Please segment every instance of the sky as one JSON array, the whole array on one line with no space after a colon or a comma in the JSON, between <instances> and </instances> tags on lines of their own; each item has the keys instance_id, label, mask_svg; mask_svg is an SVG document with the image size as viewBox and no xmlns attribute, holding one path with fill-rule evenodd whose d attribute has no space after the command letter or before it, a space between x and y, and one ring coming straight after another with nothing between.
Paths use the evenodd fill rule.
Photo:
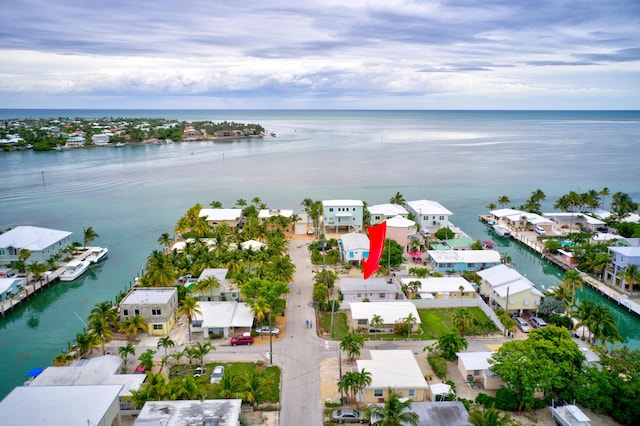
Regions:
<instances>
[{"instance_id":1,"label":"sky","mask_svg":"<svg viewBox=\"0 0 640 426\"><path fill-rule=\"evenodd\" d=\"M233 0L151 0L0 0L0 108L263 109L510 109L640 110L640 0L385 0Z\"/></svg>"}]
</instances>

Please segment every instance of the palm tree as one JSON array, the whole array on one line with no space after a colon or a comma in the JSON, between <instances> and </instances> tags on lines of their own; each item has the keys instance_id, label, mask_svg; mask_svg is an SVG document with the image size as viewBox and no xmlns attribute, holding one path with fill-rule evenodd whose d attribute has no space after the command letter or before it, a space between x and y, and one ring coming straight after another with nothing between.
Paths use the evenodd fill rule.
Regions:
<instances>
[{"instance_id":1,"label":"palm tree","mask_svg":"<svg viewBox=\"0 0 640 426\"><path fill-rule=\"evenodd\" d=\"M197 342L195 348L201 365L205 364L204 363L203 359L205 355L206 355L213 350L216 350L215 346L214 346L209 342Z\"/></svg>"},{"instance_id":2,"label":"palm tree","mask_svg":"<svg viewBox=\"0 0 640 426\"><path fill-rule=\"evenodd\" d=\"M253 369L252 370L243 372L238 379L240 385L242 398L244 402L250 403L254 406L264 401L267 394L267 390L272 382L271 377L267 376L263 370Z\"/></svg>"},{"instance_id":3,"label":"palm tree","mask_svg":"<svg viewBox=\"0 0 640 426\"><path fill-rule=\"evenodd\" d=\"M464 308L456 308L452 314L452 321L455 328L459 330L460 336L464 336L466 329L473 324L473 319L470 312Z\"/></svg>"},{"instance_id":4,"label":"palm tree","mask_svg":"<svg viewBox=\"0 0 640 426\"><path fill-rule=\"evenodd\" d=\"M468 342L464 337L460 336L458 330L452 329L447 331L440 335L436 344L436 347L442 351L445 359L449 361L453 361L457 359L456 353L465 350L468 346Z\"/></svg>"},{"instance_id":5,"label":"palm tree","mask_svg":"<svg viewBox=\"0 0 640 426\"><path fill-rule=\"evenodd\" d=\"M173 242L173 240L169 234L170 233L165 232L160 235L157 241L159 245L163 246L165 250L165 252L168 248Z\"/></svg>"},{"instance_id":6,"label":"palm tree","mask_svg":"<svg viewBox=\"0 0 640 426\"><path fill-rule=\"evenodd\" d=\"M600 341L603 347L607 349L606 342L623 341L620 335L614 318L609 309L602 305L597 305L593 307L590 317L590 330L592 334L594 342Z\"/></svg>"},{"instance_id":7,"label":"palm tree","mask_svg":"<svg viewBox=\"0 0 640 426\"><path fill-rule=\"evenodd\" d=\"M39 280L43 273L47 271L48 270L48 266L42 263L36 261L27 265L26 268L27 272L33 274L36 280Z\"/></svg>"},{"instance_id":8,"label":"palm tree","mask_svg":"<svg viewBox=\"0 0 640 426\"><path fill-rule=\"evenodd\" d=\"M571 300L572 296L571 289L566 285L562 284L552 288L547 292L548 296L555 298L561 302L566 312L570 312L569 311L571 304Z\"/></svg>"},{"instance_id":9,"label":"palm tree","mask_svg":"<svg viewBox=\"0 0 640 426\"><path fill-rule=\"evenodd\" d=\"M186 316L188 320L189 340L191 342L191 330L192 318L197 314L201 313L198 302L196 299L189 295L187 295L183 300L180 305L178 309L178 316Z\"/></svg>"},{"instance_id":10,"label":"palm tree","mask_svg":"<svg viewBox=\"0 0 640 426\"><path fill-rule=\"evenodd\" d=\"M108 341L112 339L113 333L111 326L106 320L101 320L89 323L90 331L95 337L95 342L102 347L103 355L106 354L106 350L105 346Z\"/></svg>"},{"instance_id":11,"label":"palm tree","mask_svg":"<svg viewBox=\"0 0 640 426\"><path fill-rule=\"evenodd\" d=\"M96 303L89 313L89 324L101 322L106 322L110 328L117 329L118 323L118 313L116 307L109 301L103 301Z\"/></svg>"},{"instance_id":12,"label":"palm tree","mask_svg":"<svg viewBox=\"0 0 640 426\"><path fill-rule=\"evenodd\" d=\"M86 356L87 352L91 351L93 348L97 347L95 340L95 336L91 333L77 333L75 338L77 351L79 356L82 357Z\"/></svg>"},{"instance_id":13,"label":"palm tree","mask_svg":"<svg viewBox=\"0 0 640 426\"><path fill-rule=\"evenodd\" d=\"M31 251L27 249L20 249L18 253L18 258L21 263L23 272L26 273L26 267L27 267L26 263L27 259L31 256Z\"/></svg>"},{"instance_id":14,"label":"palm tree","mask_svg":"<svg viewBox=\"0 0 640 426\"><path fill-rule=\"evenodd\" d=\"M508 196L504 195L498 198L498 203L503 209L504 207L504 206L509 204L511 202Z\"/></svg>"},{"instance_id":15,"label":"palm tree","mask_svg":"<svg viewBox=\"0 0 640 426\"><path fill-rule=\"evenodd\" d=\"M171 261L170 256L160 251L154 250L151 255L147 259L146 268L147 270L145 275L148 280L153 286L162 287L168 287L173 285L177 277L176 271Z\"/></svg>"},{"instance_id":16,"label":"palm tree","mask_svg":"<svg viewBox=\"0 0 640 426\"><path fill-rule=\"evenodd\" d=\"M241 198L237 200L235 206L236 206L242 209L247 206L247 201L242 198Z\"/></svg>"},{"instance_id":17,"label":"palm tree","mask_svg":"<svg viewBox=\"0 0 640 426\"><path fill-rule=\"evenodd\" d=\"M409 313L407 317L404 320L405 325L406 323L407 329L407 337L410 338L410 335L413 328L413 325L417 322L417 318L411 313Z\"/></svg>"},{"instance_id":18,"label":"palm tree","mask_svg":"<svg viewBox=\"0 0 640 426\"><path fill-rule=\"evenodd\" d=\"M584 283L581 275L579 271L575 270L571 270L566 272L563 276L562 281L563 285L567 286L567 288L571 290L572 297L571 300L571 307L575 306L575 297L576 289L582 289ZM568 311L570 318L571 316L571 311Z\"/></svg>"},{"instance_id":19,"label":"palm tree","mask_svg":"<svg viewBox=\"0 0 640 426\"><path fill-rule=\"evenodd\" d=\"M385 401L384 405L379 405L373 404L368 407L370 417L373 425L382 426L402 426L408 424L418 426L419 422L419 415L414 412L408 411L411 407L412 402L410 399L402 400L400 395L389 388L388 391L389 394Z\"/></svg>"},{"instance_id":20,"label":"palm tree","mask_svg":"<svg viewBox=\"0 0 640 426\"><path fill-rule=\"evenodd\" d=\"M157 348L164 348L164 353L165 359L167 356L167 349L170 348L175 347L175 342L169 337L171 336L166 336L160 338L157 343Z\"/></svg>"},{"instance_id":21,"label":"palm tree","mask_svg":"<svg viewBox=\"0 0 640 426\"><path fill-rule=\"evenodd\" d=\"M396 192L396 194L388 201L392 204L401 205L401 206L405 204L406 202L405 198L404 197L400 192Z\"/></svg>"},{"instance_id":22,"label":"palm tree","mask_svg":"<svg viewBox=\"0 0 640 426\"><path fill-rule=\"evenodd\" d=\"M223 203L219 201L214 200L209 204L211 208L223 208Z\"/></svg>"},{"instance_id":23,"label":"palm tree","mask_svg":"<svg viewBox=\"0 0 640 426\"><path fill-rule=\"evenodd\" d=\"M634 203L630 196L628 194L620 192L615 192L612 196L611 208L614 213L618 219L622 219L629 213L637 209L637 203Z\"/></svg>"},{"instance_id":24,"label":"palm tree","mask_svg":"<svg viewBox=\"0 0 640 426\"><path fill-rule=\"evenodd\" d=\"M344 373L338 382L338 386L340 390L345 392L347 395L351 394L353 400L357 402L357 395L367 386L371 384L372 380L372 375L363 368L361 371L349 371Z\"/></svg>"},{"instance_id":25,"label":"palm tree","mask_svg":"<svg viewBox=\"0 0 640 426\"><path fill-rule=\"evenodd\" d=\"M124 365L123 369L126 371L127 363L128 359L128 355L135 356L135 348L132 343L129 343L125 346L121 346L118 348L118 352L122 359L123 359Z\"/></svg>"},{"instance_id":26,"label":"palm tree","mask_svg":"<svg viewBox=\"0 0 640 426\"><path fill-rule=\"evenodd\" d=\"M219 382L214 384L214 389L217 397L225 399L230 399L232 398L241 399L241 385L237 376L229 374L226 370Z\"/></svg>"},{"instance_id":27,"label":"palm tree","mask_svg":"<svg viewBox=\"0 0 640 426\"><path fill-rule=\"evenodd\" d=\"M585 330L586 328L590 329L592 325L592 321L593 317L594 309L596 305L593 301L586 300L582 300L578 306L576 312L576 316L581 320L576 324L576 328L583 327L582 336L583 341L585 337Z\"/></svg>"},{"instance_id":28,"label":"palm tree","mask_svg":"<svg viewBox=\"0 0 640 426\"><path fill-rule=\"evenodd\" d=\"M469 421L475 426L507 426L511 425L511 418L509 414L504 414L499 410L492 407L482 409L475 407L469 412Z\"/></svg>"},{"instance_id":29,"label":"palm tree","mask_svg":"<svg viewBox=\"0 0 640 426\"><path fill-rule=\"evenodd\" d=\"M496 204L492 202L490 203L485 207L490 211L493 210L496 208Z\"/></svg>"},{"instance_id":30,"label":"palm tree","mask_svg":"<svg viewBox=\"0 0 640 426\"><path fill-rule=\"evenodd\" d=\"M124 332L128 339L132 337L135 339L139 331L146 331L148 321L144 318L139 315L134 315L134 316L127 318L123 321L119 331Z\"/></svg>"},{"instance_id":31,"label":"palm tree","mask_svg":"<svg viewBox=\"0 0 640 426\"><path fill-rule=\"evenodd\" d=\"M369 323L369 330L371 330L371 328L378 329L382 328L384 326L384 322L383 318L379 315L378 314L374 314L370 320Z\"/></svg>"},{"instance_id":32,"label":"palm tree","mask_svg":"<svg viewBox=\"0 0 640 426\"><path fill-rule=\"evenodd\" d=\"M340 349L346 352L348 356L350 361L356 360L354 358L360 356L360 351L363 346L364 348L364 338L362 335L355 333L349 333L343 337L340 342Z\"/></svg>"},{"instance_id":33,"label":"palm tree","mask_svg":"<svg viewBox=\"0 0 640 426\"><path fill-rule=\"evenodd\" d=\"M98 234L94 231L92 227L88 227L87 229L83 228L83 248L86 248L87 244L92 241L99 237L99 234Z\"/></svg>"},{"instance_id":34,"label":"palm tree","mask_svg":"<svg viewBox=\"0 0 640 426\"><path fill-rule=\"evenodd\" d=\"M188 375L183 378L171 380L169 384L170 400L198 400L203 401L206 397L206 391L205 384L198 382L192 375Z\"/></svg>"},{"instance_id":35,"label":"palm tree","mask_svg":"<svg viewBox=\"0 0 640 426\"><path fill-rule=\"evenodd\" d=\"M602 198L601 199L601 208L605 209L604 208L604 201L606 197L610 195L610 191L608 187L603 187L603 189L598 192L598 196L599 194Z\"/></svg>"},{"instance_id":36,"label":"palm tree","mask_svg":"<svg viewBox=\"0 0 640 426\"><path fill-rule=\"evenodd\" d=\"M634 291L636 285L640 285L640 270L638 269L638 265L632 264L628 264L623 270L621 276L624 282L624 283L628 284L630 291Z\"/></svg>"},{"instance_id":37,"label":"palm tree","mask_svg":"<svg viewBox=\"0 0 640 426\"><path fill-rule=\"evenodd\" d=\"M284 282L287 283L292 281L295 270L295 266L292 262L290 257L287 254L287 256L272 258L269 263L269 271L270 279L274 281Z\"/></svg>"},{"instance_id":38,"label":"palm tree","mask_svg":"<svg viewBox=\"0 0 640 426\"><path fill-rule=\"evenodd\" d=\"M204 294L207 291L209 291L211 296L211 300L213 300L213 288L220 288L220 283L218 279L213 275L209 275L195 282L192 286L192 291L197 292Z\"/></svg>"}]
</instances>

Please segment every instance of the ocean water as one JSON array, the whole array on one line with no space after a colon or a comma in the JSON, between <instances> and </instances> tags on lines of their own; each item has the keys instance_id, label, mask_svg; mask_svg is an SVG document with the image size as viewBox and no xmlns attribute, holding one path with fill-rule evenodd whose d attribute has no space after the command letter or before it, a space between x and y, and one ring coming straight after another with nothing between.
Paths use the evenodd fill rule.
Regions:
<instances>
[{"instance_id":1,"label":"ocean water","mask_svg":"<svg viewBox=\"0 0 640 426\"><path fill-rule=\"evenodd\" d=\"M221 201L225 207L232 207L238 199L258 197L270 207L300 210L302 199L363 199L369 204L385 203L398 191L407 199L436 199L453 212L452 221L475 239L496 239L498 250L509 253L518 269L542 289L555 285L562 273L515 243L498 240L477 218L500 196L507 195L515 206L522 204L536 188L548 195L542 210L551 210L556 198L572 190L580 192L608 187L612 193L620 191L640 200L640 112L505 111L247 111L161 110L0 110L0 119L30 119L54 117L158 117L183 121L220 120L258 123L278 136L258 139L90 149L40 153L29 151L0 154L0 230L20 225L33 225L73 231L76 242L82 240L82 229L91 225L100 236L93 244L109 246L110 258L83 278L70 284L58 283L0 320L0 397L24 381L30 368L48 366L52 358L85 327L83 323L94 304L127 289L164 232L171 232L177 219L192 205ZM617 311L618 320L629 345L640 349L640 322Z\"/></svg>"}]
</instances>

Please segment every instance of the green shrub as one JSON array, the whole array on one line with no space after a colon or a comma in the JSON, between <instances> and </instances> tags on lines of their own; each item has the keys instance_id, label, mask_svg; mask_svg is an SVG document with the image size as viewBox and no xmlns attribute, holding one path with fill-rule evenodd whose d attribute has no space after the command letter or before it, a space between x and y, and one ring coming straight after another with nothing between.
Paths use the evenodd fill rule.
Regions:
<instances>
[{"instance_id":1,"label":"green shrub","mask_svg":"<svg viewBox=\"0 0 640 426\"><path fill-rule=\"evenodd\" d=\"M501 388L497 390L496 395L495 401L496 403L495 408L506 411L518 411L518 404L516 396L514 391L510 388Z\"/></svg>"},{"instance_id":2,"label":"green shrub","mask_svg":"<svg viewBox=\"0 0 640 426\"><path fill-rule=\"evenodd\" d=\"M477 396L475 400L475 403L481 405L486 408L488 408L493 407L496 403L496 398L481 392Z\"/></svg>"},{"instance_id":3,"label":"green shrub","mask_svg":"<svg viewBox=\"0 0 640 426\"><path fill-rule=\"evenodd\" d=\"M445 359L440 356L431 356L431 355L427 357L428 361L434 372L438 377L442 379L446 379L447 368L447 364Z\"/></svg>"}]
</instances>

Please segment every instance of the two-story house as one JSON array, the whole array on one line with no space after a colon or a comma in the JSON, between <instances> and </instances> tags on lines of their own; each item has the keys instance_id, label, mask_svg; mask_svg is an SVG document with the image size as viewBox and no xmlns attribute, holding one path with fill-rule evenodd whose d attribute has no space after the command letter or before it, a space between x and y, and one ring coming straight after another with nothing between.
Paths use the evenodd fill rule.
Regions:
<instances>
[{"instance_id":1,"label":"two-story house","mask_svg":"<svg viewBox=\"0 0 640 426\"><path fill-rule=\"evenodd\" d=\"M605 282L609 282L624 289L624 288L629 289L629 284L622 277L623 270L629 265L636 265L640 269L640 247L636 246L626 247L609 246L608 250L612 255L611 267L605 271Z\"/></svg>"},{"instance_id":2,"label":"two-story house","mask_svg":"<svg viewBox=\"0 0 640 426\"><path fill-rule=\"evenodd\" d=\"M442 228L447 228L450 226L449 222L449 218L453 213L436 201L428 200L415 200L406 203L406 207L409 213L411 213L421 230L427 230L431 232L431 234Z\"/></svg>"},{"instance_id":3,"label":"two-story house","mask_svg":"<svg viewBox=\"0 0 640 426\"><path fill-rule=\"evenodd\" d=\"M508 312L515 312L532 311L537 309L544 295L525 277L521 275L518 271L501 264L491 268L477 272L482 279L480 286L480 294L488 298L490 306L503 308Z\"/></svg>"},{"instance_id":4,"label":"two-story house","mask_svg":"<svg viewBox=\"0 0 640 426\"><path fill-rule=\"evenodd\" d=\"M386 220L390 219L397 216L401 216L405 218L410 214L403 206L396 204L386 203L388 204L383 204L368 206L367 209L370 215L369 221L371 226L381 223Z\"/></svg>"},{"instance_id":5,"label":"two-story house","mask_svg":"<svg viewBox=\"0 0 640 426\"><path fill-rule=\"evenodd\" d=\"M150 335L167 335L176 322L176 313L178 306L178 301L177 288L173 287L169 288L157 287L138 287L132 289L129 293L119 304L119 311L122 318L126 319L138 315L147 320L147 333Z\"/></svg>"},{"instance_id":6,"label":"two-story house","mask_svg":"<svg viewBox=\"0 0 640 426\"><path fill-rule=\"evenodd\" d=\"M364 203L360 200L322 200L323 210L323 221L324 233L331 232L337 233L342 232L361 232L363 228L363 211Z\"/></svg>"},{"instance_id":7,"label":"two-story house","mask_svg":"<svg viewBox=\"0 0 640 426\"><path fill-rule=\"evenodd\" d=\"M192 295L199 301L240 301L240 291L237 285L227 280L228 268L208 268L203 270L197 280L189 285L192 290ZM209 289L203 290L193 290L198 288L198 282L209 277L213 277L218 284L218 286L213 286Z\"/></svg>"},{"instance_id":8,"label":"two-story house","mask_svg":"<svg viewBox=\"0 0 640 426\"><path fill-rule=\"evenodd\" d=\"M26 263L38 262L46 264L48 259L62 250L71 244L71 232L57 230L32 226L19 226L0 234L0 264L8 264L19 259L19 254L22 249L30 250L30 255Z\"/></svg>"}]
</instances>

